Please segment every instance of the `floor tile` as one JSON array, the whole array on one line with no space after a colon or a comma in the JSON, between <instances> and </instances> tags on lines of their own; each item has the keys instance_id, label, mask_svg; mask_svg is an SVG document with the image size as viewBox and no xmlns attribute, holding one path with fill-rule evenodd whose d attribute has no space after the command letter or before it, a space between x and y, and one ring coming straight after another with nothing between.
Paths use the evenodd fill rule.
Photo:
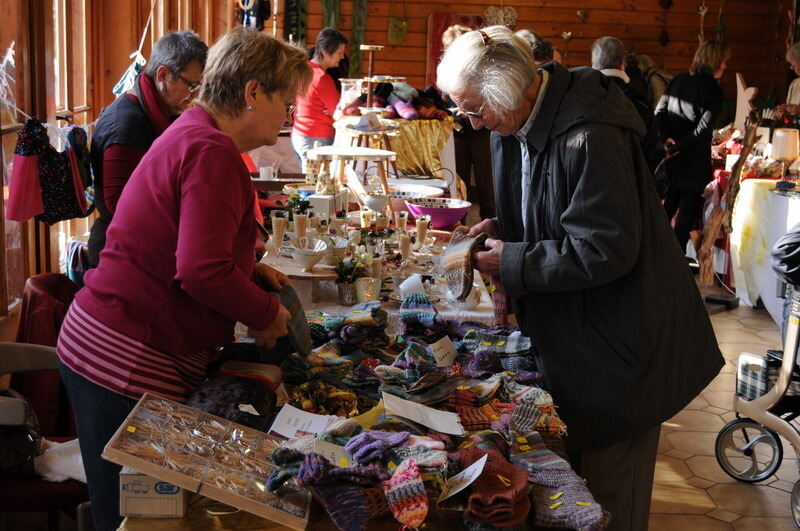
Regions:
<instances>
[{"instance_id":1,"label":"floor tile","mask_svg":"<svg viewBox=\"0 0 800 531\"><path fill-rule=\"evenodd\" d=\"M741 518L741 515L732 512L719 509L715 509L705 514L708 516L724 522L729 523Z\"/></svg>"},{"instance_id":2,"label":"floor tile","mask_svg":"<svg viewBox=\"0 0 800 531\"><path fill-rule=\"evenodd\" d=\"M708 493L719 508L744 515L753 516L774 516L788 513L790 509L790 494L774 487L739 483L731 483L729 484L719 484L707 489Z\"/></svg>"},{"instance_id":3,"label":"floor tile","mask_svg":"<svg viewBox=\"0 0 800 531\"><path fill-rule=\"evenodd\" d=\"M713 406L709 406L702 409L702 411L713 414L719 416L730 411L730 408L726 408ZM733 394L732 393L728 393L729 397Z\"/></svg>"},{"instance_id":4,"label":"floor tile","mask_svg":"<svg viewBox=\"0 0 800 531\"><path fill-rule=\"evenodd\" d=\"M655 471L655 481L664 482L673 482L686 480L692 477L693 473L682 460L662 454L657 456Z\"/></svg>"},{"instance_id":5,"label":"floor tile","mask_svg":"<svg viewBox=\"0 0 800 531\"><path fill-rule=\"evenodd\" d=\"M751 340L746 342L720 342L719 346L727 360L737 360L740 353L749 353L757 355L764 355L771 346L754 340L757 339L761 339L755 334Z\"/></svg>"},{"instance_id":6,"label":"floor tile","mask_svg":"<svg viewBox=\"0 0 800 531\"><path fill-rule=\"evenodd\" d=\"M651 513L692 514L700 515L718 507L705 490L694 487L681 482L659 482L654 484L651 505ZM711 489L718 487L714 485Z\"/></svg>"},{"instance_id":7,"label":"floor tile","mask_svg":"<svg viewBox=\"0 0 800 531\"><path fill-rule=\"evenodd\" d=\"M700 455L715 456L714 446L717 434L716 432L703 432L681 431L677 431L672 433L667 434L666 438L674 448L688 452L694 455Z\"/></svg>"},{"instance_id":8,"label":"floor tile","mask_svg":"<svg viewBox=\"0 0 800 531\"><path fill-rule=\"evenodd\" d=\"M715 432L720 430L725 424L719 416L700 411L692 410L683 410L676 415L671 419L664 423L675 429L690 431Z\"/></svg>"},{"instance_id":9,"label":"floor tile","mask_svg":"<svg viewBox=\"0 0 800 531\"><path fill-rule=\"evenodd\" d=\"M684 409L698 410L702 410L710 405L705 398L701 394L694 398L690 403L686 405Z\"/></svg>"},{"instance_id":10,"label":"floor tile","mask_svg":"<svg viewBox=\"0 0 800 531\"><path fill-rule=\"evenodd\" d=\"M797 527L791 517L785 518L743 517L732 524L735 531L797 531ZM786 510L789 511L788 504Z\"/></svg>"},{"instance_id":11,"label":"floor tile","mask_svg":"<svg viewBox=\"0 0 800 531\"><path fill-rule=\"evenodd\" d=\"M772 330L777 329L777 326L767 312L758 312L740 320L741 323L746 327L755 329Z\"/></svg>"},{"instance_id":12,"label":"floor tile","mask_svg":"<svg viewBox=\"0 0 800 531\"><path fill-rule=\"evenodd\" d=\"M736 386L736 378L735 374L726 374L722 373L717 375L706 388L706 390L717 391L734 391Z\"/></svg>"},{"instance_id":13,"label":"floor tile","mask_svg":"<svg viewBox=\"0 0 800 531\"><path fill-rule=\"evenodd\" d=\"M750 331L744 331L740 329L722 329L715 332L718 343L754 343L759 344L764 341L756 332L756 330Z\"/></svg>"},{"instance_id":14,"label":"floor tile","mask_svg":"<svg viewBox=\"0 0 800 531\"><path fill-rule=\"evenodd\" d=\"M770 486L783 490L790 493L793 489L795 483L778 479L770 484Z\"/></svg>"},{"instance_id":15,"label":"floor tile","mask_svg":"<svg viewBox=\"0 0 800 531\"><path fill-rule=\"evenodd\" d=\"M685 463L694 475L700 478L717 483L734 483L736 480L724 472L718 463L715 457L707 456L694 456L685 460Z\"/></svg>"},{"instance_id":16,"label":"floor tile","mask_svg":"<svg viewBox=\"0 0 800 531\"><path fill-rule=\"evenodd\" d=\"M730 526L725 523L706 516L677 515L659 514L651 514L649 524L649 531L682 531L686 530L697 531L730 531Z\"/></svg>"},{"instance_id":17,"label":"floor tile","mask_svg":"<svg viewBox=\"0 0 800 531\"><path fill-rule=\"evenodd\" d=\"M705 489L716 484L716 482L711 481L701 478L695 476L687 480L686 483L690 485L701 489Z\"/></svg>"},{"instance_id":18,"label":"floor tile","mask_svg":"<svg viewBox=\"0 0 800 531\"><path fill-rule=\"evenodd\" d=\"M701 395L709 404L711 406L722 409L723 411L715 414L721 414L725 412L733 410L733 400L734 392L733 390L725 391L715 391L705 390Z\"/></svg>"},{"instance_id":19,"label":"floor tile","mask_svg":"<svg viewBox=\"0 0 800 531\"><path fill-rule=\"evenodd\" d=\"M676 449L674 449L664 452L667 456L675 458L680 460L684 460L689 458L693 456L692 453Z\"/></svg>"}]
</instances>

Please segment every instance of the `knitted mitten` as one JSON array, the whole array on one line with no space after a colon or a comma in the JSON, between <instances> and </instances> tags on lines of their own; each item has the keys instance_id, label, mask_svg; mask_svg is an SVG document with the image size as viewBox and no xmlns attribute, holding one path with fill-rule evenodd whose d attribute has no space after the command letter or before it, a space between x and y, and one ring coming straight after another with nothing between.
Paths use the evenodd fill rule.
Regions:
<instances>
[{"instance_id":1,"label":"knitted mitten","mask_svg":"<svg viewBox=\"0 0 800 531\"><path fill-rule=\"evenodd\" d=\"M352 456L357 463L368 463L382 457L388 449L405 444L409 436L409 432L399 432L367 431L353 437L346 445L345 448Z\"/></svg>"},{"instance_id":2,"label":"knitted mitten","mask_svg":"<svg viewBox=\"0 0 800 531\"><path fill-rule=\"evenodd\" d=\"M324 457L315 453L309 453L301 464L297 474L298 484L303 487L325 483L335 483L347 482L367 486L375 485L388 477L385 471L377 465L354 467L338 467L332 464Z\"/></svg>"},{"instance_id":3,"label":"knitted mitten","mask_svg":"<svg viewBox=\"0 0 800 531\"><path fill-rule=\"evenodd\" d=\"M428 512L428 498L418 467L414 459L409 459L402 462L395 471L392 478L382 483L388 504L396 520L405 526L413 528L419 527L423 523Z\"/></svg>"},{"instance_id":4,"label":"knitted mitten","mask_svg":"<svg viewBox=\"0 0 800 531\"><path fill-rule=\"evenodd\" d=\"M414 293L405 297L400 308L400 318L407 329L414 329L420 326L429 330L436 330L446 326L446 321L440 316L426 295L418 293Z\"/></svg>"},{"instance_id":5,"label":"knitted mitten","mask_svg":"<svg viewBox=\"0 0 800 531\"><path fill-rule=\"evenodd\" d=\"M505 459L503 455L493 450L485 451L475 447L471 447L459 452L459 462L464 469L485 455L488 457L482 472L472 484L465 518L479 522L485 522L504 527L516 525L526 518L530 509L530 501L527 495L527 475L525 471L514 466Z\"/></svg>"}]
</instances>

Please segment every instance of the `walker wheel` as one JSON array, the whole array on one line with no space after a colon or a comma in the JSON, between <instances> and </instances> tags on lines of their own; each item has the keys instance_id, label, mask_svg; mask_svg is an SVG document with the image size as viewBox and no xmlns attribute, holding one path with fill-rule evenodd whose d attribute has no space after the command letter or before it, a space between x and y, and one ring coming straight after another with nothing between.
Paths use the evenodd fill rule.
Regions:
<instances>
[{"instance_id":1,"label":"walker wheel","mask_svg":"<svg viewBox=\"0 0 800 531\"><path fill-rule=\"evenodd\" d=\"M795 484L792 491L790 500L792 513L796 525L800 528L800 479Z\"/></svg>"},{"instance_id":2,"label":"walker wheel","mask_svg":"<svg viewBox=\"0 0 800 531\"><path fill-rule=\"evenodd\" d=\"M730 476L742 482L754 483L770 478L780 466L783 456L782 444L777 434L771 430L749 419L737 419L727 424L720 432L716 439L715 450L717 460L722 469Z\"/></svg>"}]
</instances>

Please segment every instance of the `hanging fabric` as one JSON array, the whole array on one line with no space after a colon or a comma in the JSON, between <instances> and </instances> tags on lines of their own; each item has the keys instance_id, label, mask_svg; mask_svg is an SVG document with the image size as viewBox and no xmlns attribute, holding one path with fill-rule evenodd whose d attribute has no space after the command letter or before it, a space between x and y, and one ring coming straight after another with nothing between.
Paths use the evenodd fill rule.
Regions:
<instances>
[{"instance_id":1,"label":"hanging fabric","mask_svg":"<svg viewBox=\"0 0 800 531\"><path fill-rule=\"evenodd\" d=\"M34 216L37 220L51 224L61 221L86 216L89 210L84 193L84 187L74 149L70 147L60 153L50 144L45 125L35 118L30 118L25 124L18 134L17 144L15 148L7 211L7 219L22 222Z\"/></svg>"},{"instance_id":2,"label":"hanging fabric","mask_svg":"<svg viewBox=\"0 0 800 531\"><path fill-rule=\"evenodd\" d=\"M350 73L349 77L356 78L361 76L361 53L360 46L364 41L364 37L368 4L368 0L353 0L352 29L349 51L350 59Z\"/></svg>"},{"instance_id":3,"label":"hanging fabric","mask_svg":"<svg viewBox=\"0 0 800 531\"><path fill-rule=\"evenodd\" d=\"M405 0L402 0L403 6L403 14L402 18L393 16L392 11L394 0L390 0L388 24L388 41L392 44L398 44L402 43L406 36L408 29L408 24L407 5Z\"/></svg>"},{"instance_id":4,"label":"hanging fabric","mask_svg":"<svg viewBox=\"0 0 800 531\"><path fill-rule=\"evenodd\" d=\"M284 11L284 39L297 43L305 44L307 27L307 0L286 0Z\"/></svg>"},{"instance_id":5,"label":"hanging fabric","mask_svg":"<svg viewBox=\"0 0 800 531\"><path fill-rule=\"evenodd\" d=\"M340 0L322 0L323 10L323 27L329 27L338 30L341 19L341 4Z\"/></svg>"},{"instance_id":6,"label":"hanging fabric","mask_svg":"<svg viewBox=\"0 0 800 531\"><path fill-rule=\"evenodd\" d=\"M151 24L156 3L159 0L151 0L151 9L140 40L139 45L137 50L129 55L133 59L133 63L128 67L112 90L117 97L125 93L133 88L136 76L141 72L147 61L142 54L142 51L146 36Z\"/></svg>"}]
</instances>

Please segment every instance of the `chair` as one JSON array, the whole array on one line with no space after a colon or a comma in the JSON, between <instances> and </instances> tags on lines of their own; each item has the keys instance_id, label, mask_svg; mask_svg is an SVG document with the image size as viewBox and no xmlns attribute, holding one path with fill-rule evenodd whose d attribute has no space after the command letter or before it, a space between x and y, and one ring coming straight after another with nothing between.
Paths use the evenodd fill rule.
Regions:
<instances>
[{"instance_id":1,"label":"chair","mask_svg":"<svg viewBox=\"0 0 800 531\"><path fill-rule=\"evenodd\" d=\"M25 397L31 405L38 418L42 436L56 442L62 442L75 438L77 434L74 424L72 410L58 373L58 359L55 353L55 346L62 321L78 288L66 275L55 273L45 273L29 278L24 289L16 343L0 343L0 374L12 373L10 386ZM46 512L48 516L48 529L57 529L59 512L63 511L75 518L77 505L89 501L88 490L85 484L72 480L61 483L48 482L38 478L0 480L0 512Z\"/></svg>"}]
</instances>

